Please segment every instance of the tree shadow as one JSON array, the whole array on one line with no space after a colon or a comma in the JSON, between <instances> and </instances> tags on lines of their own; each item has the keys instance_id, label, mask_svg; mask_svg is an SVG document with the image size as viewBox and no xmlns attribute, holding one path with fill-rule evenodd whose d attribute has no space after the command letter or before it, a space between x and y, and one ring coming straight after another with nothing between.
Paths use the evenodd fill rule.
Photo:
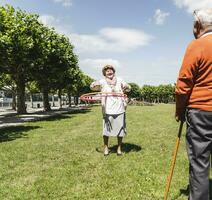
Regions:
<instances>
[{"instance_id":1,"label":"tree shadow","mask_svg":"<svg viewBox=\"0 0 212 200\"><path fill-rule=\"evenodd\" d=\"M28 113L23 115L19 115L15 114L1 117L0 118L1 119L0 124L4 124L19 123L27 122L40 121L52 121L65 119L73 117L76 114L84 114L91 111L91 110L86 108L78 109L67 109L65 108L60 110L54 111L40 111L32 113Z\"/></svg>"},{"instance_id":2,"label":"tree shadow","mask_svg":"<svg viewBox=\"0 0 212 200\"><path fill-rule=\"evenodd\" d=\"M49 117L44 120L46 121L52 121L65 119L74 117L73 116L73 115L78 114L85 114L91 111L91 109L87 109L75 110L71 110L67 112L68 111L64 109L65 112L64 113L56 114L58 113L54 114L56 115L48 116ZM42 120L43 122L43 119L41 119ZM71 113L71 117L70 115Z\"/></svg>"},{"instance_id":3,"label":"tree shadow","mask_svg":"<svg viewBox=\"0 0 212 200\"><path fill-rule=\"evenodd\" d=\"M47 118L41 118L38 120L35 121L57 121L65 119L72 118L72 116L68 115L67 116L67 112L66 114L55 115L46 117Z\"/></svg>"},{"instance_id":4,"label":"tree shadow","mask_svg":"<svg viewBox=\"0 0 212 200\"><path fill-rule=\"evenodd\" d=\"M125 153L133 152L137 152L142 150L142 147L138 145L129 143L122 143L122 152ZM111 153L117 153L117 149L118 145L116 145L109 147L110 154ZM99 152L103 153L103 150L101 150L98 148L96 148L96 151Z\"/></svg>"},{"instance_id":5,"label":"tree shadow","mask_svg":"<svg viewBox=\"0 0 212 200\"><path fill-rule=\"evenodd\" d=\"M17 126L13 127L6 127L1 129L0 132L0 143L5 142L7 142L15 140L19 138L26 137L27 135L26 131L27 132L34 129L41 128L38 126Z\"/></svg>"},{"instance_id":6,"label":"tree shadow","mask_svg":"<svg viewBox=\"0 0 212 200\"><path fill-rule=\"evenodd\" d=\"M67 113L74 114L84 114L92 111L91 110L90 108L83 108L81 109L75 110L71 110Z\"/></svg>"}]
</instances>

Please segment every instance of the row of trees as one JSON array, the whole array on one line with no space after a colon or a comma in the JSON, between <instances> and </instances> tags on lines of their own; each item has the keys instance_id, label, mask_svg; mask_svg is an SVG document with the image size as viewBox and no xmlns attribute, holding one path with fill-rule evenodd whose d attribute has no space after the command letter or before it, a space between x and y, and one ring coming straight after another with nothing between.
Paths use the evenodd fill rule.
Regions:
<instances>
[{"instance_id":1,"label":"row of trees","mask_svg":"<svg viewBox=\"0 0 212 200\"><path fill-rule=\"evenodd\" d=\"M164 85L154 86L148 85L144 85L144 86L140 88L137 84L133 83L130 83L132 89L131 90L128 96L131 98L136 98L134 99L153 103L165 103L174 102L175 100L174 94L175 86L171 85L172 84Z\"/></svg>"},{"instance_id":2,"label":"row of trees","mask_svg":"<svg viewBox=\"0 0 212 200\"><path fill-rule=\"evenodd\" d=\"M48 95L51 91L53 93L58 92L59 99L63 92L67 92L69 99L71 95L79 95L83 92L89 91L89 86L92 80L90 77L82 73L78 66L78 58L73 52L73 46L66 36L58 34L56 31L45 26L38 20L39 16L35 14L30 14L19 9L15 10L12 6L8 5L4 7L0 7L0 83L0 87L2 88L6 87L11 90L14 98L13 108L17 107L17 111L19 114L26 113L25 100L26 87L30 93L37 92L42 92L43 98L44 110L49 111L50 107ZM17 106L15 100L17 95Z\"/></svg>"},{"instance_id":3,"label":"row of trees","mask_svg":"<svg viewBox=\"0 0 212 200\"><path fill-rule=\"evenodd\" d=\"M54 94L57 93L60 100L62 93L66 93L71 103L71 96L79 96L83 93L89 92L90 90L89 86L92 81L90 77L82 73L78 66L78 58L73 52L73 46L66 36L58 34L56 31L45 26L39 21L39 15L28 13L19 9L15 10L12 6L8 5L4 7L0 7L0 88L11 91L13 98L13 108L16 109L19 114L26 113L25 98L25 93L26 89L30 94L41 92L43 96L43 104L46 111L51 110L48 97L50 93ZM163 102L165 103L174 101L174 86L170 85L164 85L154 86L144 85L141 89L136 83L130 83L132 89L128 96L135 99L150 102Z\"/></svg>"}]
</instances>

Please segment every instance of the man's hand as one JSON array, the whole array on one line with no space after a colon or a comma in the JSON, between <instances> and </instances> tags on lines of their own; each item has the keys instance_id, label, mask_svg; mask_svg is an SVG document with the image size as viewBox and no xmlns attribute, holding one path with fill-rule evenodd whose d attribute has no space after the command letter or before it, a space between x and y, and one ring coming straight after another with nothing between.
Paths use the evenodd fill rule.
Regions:
<instances>
[{"instance_id":1,"label":"man's hand","mask_svg":"<svg viewBox=\"0 0 212 200\"><path fill-rule=\"evenodd\" d=\"M185 120L185 110L178 110L180 109L176 110L175 117L175 118L177 122L181 121L184 122Z\"/></svg>"},{"instance_id":2,"label":"man's hand","mask_svg":"<svg viewBox=\"0 0 212 200\"><path fill-rule=\"evenodd\" d=\"M189 96L185 94L186 95L182 95L176 94L176 107L175 118L177 122L181 121L184 122L185 120L185 113L187 105L188 98Z\"/></svg>"}]
</instances>

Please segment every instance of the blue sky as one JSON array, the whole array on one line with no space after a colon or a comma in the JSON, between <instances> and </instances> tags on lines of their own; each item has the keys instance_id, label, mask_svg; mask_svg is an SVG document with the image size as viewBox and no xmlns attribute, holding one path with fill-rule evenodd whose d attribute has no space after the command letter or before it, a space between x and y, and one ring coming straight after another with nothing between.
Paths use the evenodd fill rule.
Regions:
<instances>
[{"instance_id":1,"label":"blue sky","mask_svg":"<svg viewBox=\"0 0 212 200\"><path fill-rule=\"evenodd\" d=\"M155 85L164 84L175 84L186 47L193 38L192 28L193 22L192 14L193 10L206 7L212 7L212 0L129 0L34 0L0 0L0 5L10 4L16 8L18 7L29 12L39 14L41 22L50 27L54 27L59 33L64 34L70 38L70 40L75 47L74 51L79 56L79 66L83 72L95 79L102 78L101 69L106 64L112 64L117 70L117 76L121 77L128 82L134 82L141 86L145 84Z\"/></svg>"}]
</instances>

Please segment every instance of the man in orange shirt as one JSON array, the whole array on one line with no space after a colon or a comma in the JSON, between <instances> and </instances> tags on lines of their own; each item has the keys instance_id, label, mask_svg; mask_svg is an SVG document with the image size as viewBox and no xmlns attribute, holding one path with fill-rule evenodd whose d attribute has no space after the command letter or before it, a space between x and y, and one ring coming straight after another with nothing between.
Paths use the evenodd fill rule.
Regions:
<instances>
[{"instance_id":1,"label":"man in orange shirt","mask_svg":"<svg viewBox=\"0 0 212 200\"><path fill-rule=\"evenodd\" d=\"M209 184L210 154L212 150L212 9L203 9L194 11L194 23L193 32L196 40L194 40L188 45L178 77L176 88L176 121L186 121L187 127L186 139L189 162L189 200L209 200Z\"/></svg>"}]
</instances>

